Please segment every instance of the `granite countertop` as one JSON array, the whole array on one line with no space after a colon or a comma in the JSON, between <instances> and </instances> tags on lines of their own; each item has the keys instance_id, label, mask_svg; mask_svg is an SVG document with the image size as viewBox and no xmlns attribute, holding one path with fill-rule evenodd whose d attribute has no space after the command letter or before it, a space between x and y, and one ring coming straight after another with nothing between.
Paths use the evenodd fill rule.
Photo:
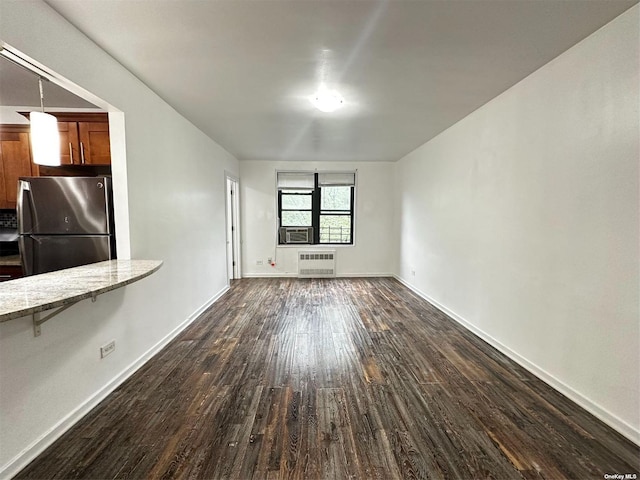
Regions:
<instances>
[{"instance_id":1,"label":"granite countertop","mask_svg":"<svg viewBox=\"0 0 640 480\"><path fill-rule=\"evenodd\" d=\"M20 255L12 255L8 256L0 256L0 266L21 266L21 262Z\"/></svg>"},{"instance_id":2,"label":"granite countertop","mask_svg":"<svg viewBox=\"0 0 640 480\"><path fill-rule=\"evenodd\" d=\"M163 262L158 260L111 260L22 278L0 283L0 323L27 315L75 303L80 300L92 297L127 285L143 278L157 271L161 266Z\"/></svg>"}]
</instances>

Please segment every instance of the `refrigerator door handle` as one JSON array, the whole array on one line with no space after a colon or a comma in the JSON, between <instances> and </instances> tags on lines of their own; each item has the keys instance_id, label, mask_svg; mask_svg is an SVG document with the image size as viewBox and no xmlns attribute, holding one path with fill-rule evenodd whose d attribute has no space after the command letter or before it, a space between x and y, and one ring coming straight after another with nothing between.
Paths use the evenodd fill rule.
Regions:
<instances>
[{"instance_id":1,"label":"refrigerator door handle","mask_svg":"<svg viewBox=\"0 0 640 480\"><path fill-rule=\"evenodd\" d=\"M17 199L17 210L19 233L30 233L33 227L33 212L34 206L31 194L31 185L29 181L23 180L19 180L19 185ZM30 225L25 225L25 221L27 218Z\"/></svg>"},{"instance_id":2,"label":"refrigerator door handle","mask_svg":"<svg viewBox=\"0 0 640 480\"><path fill-rule=\"evenodd\" d=\"M19 241L20 259L24 274L26 276L32 275L34 272L34 259L35 251L33 237L30 235L22 235L19 237Z\"/></svg>"}]
</instances>

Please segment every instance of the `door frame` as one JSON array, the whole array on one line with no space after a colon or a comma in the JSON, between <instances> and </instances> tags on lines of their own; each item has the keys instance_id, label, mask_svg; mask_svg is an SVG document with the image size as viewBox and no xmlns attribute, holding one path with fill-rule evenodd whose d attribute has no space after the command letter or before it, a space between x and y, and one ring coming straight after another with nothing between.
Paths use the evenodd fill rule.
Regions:
<instances>
[{"instance_id":1,"label":"door frame","mask_svg":"<svg viewBox=\"0 0 640 480\"><path fill-rule=\"evenodd\" d=\"M241 251L240 226L239 178L233 174L225 171L225 228L226 250L226 262L227 280L229 284L232 279L241 279Z\"/></svg>"}]
</instances>

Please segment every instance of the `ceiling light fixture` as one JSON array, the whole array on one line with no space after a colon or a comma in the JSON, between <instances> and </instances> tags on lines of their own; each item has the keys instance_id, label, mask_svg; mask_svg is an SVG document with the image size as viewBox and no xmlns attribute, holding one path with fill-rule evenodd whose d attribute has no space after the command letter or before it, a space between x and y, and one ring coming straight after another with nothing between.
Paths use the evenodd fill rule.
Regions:
<instances>
[{"instance_id":1,"label":"ceiling light fixture","mask_svg":"<svg viewBox=\"0 0 640 480\"><path fill-rule=\"evenodd\" d=\"M60 139L57 122L57 119L53 116L44 112L44 98L42 81L42 77L39 77L39 84L41 108L42 112L30 112L30 134L33 158L33 162L40 165L51 166L59 166L61 163L60 150Z\"/></svg>"},{"instance_id":2,"label":"ceiling light fixture","mask_svg":"<svg viewBox=\"0 0 640 480\"><path fill-rule=\"evenodd\" d=\"M315 94L309 97L310 102L319 110L325 112L333 112L344 105L344 98L335 90L329 90L323 87L321 87Z\"/></svg>"}]
</instances>

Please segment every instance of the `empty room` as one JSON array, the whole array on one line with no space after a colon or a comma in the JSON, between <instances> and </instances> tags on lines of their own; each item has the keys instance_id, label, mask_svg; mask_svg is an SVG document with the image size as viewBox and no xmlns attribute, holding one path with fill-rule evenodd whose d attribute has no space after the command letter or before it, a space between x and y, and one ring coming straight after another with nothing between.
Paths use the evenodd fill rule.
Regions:
<instances>
[{"instance_id":1,"label":"empty room","mask_svg":"<svg viewBox=\"0 0 640 480\"><path fill-rule=\"evenodd\" d=\"M403 479L638 479L640 463L640 4L631 0L0 0L0 479Z\"/></svg>"}]
</instances>

